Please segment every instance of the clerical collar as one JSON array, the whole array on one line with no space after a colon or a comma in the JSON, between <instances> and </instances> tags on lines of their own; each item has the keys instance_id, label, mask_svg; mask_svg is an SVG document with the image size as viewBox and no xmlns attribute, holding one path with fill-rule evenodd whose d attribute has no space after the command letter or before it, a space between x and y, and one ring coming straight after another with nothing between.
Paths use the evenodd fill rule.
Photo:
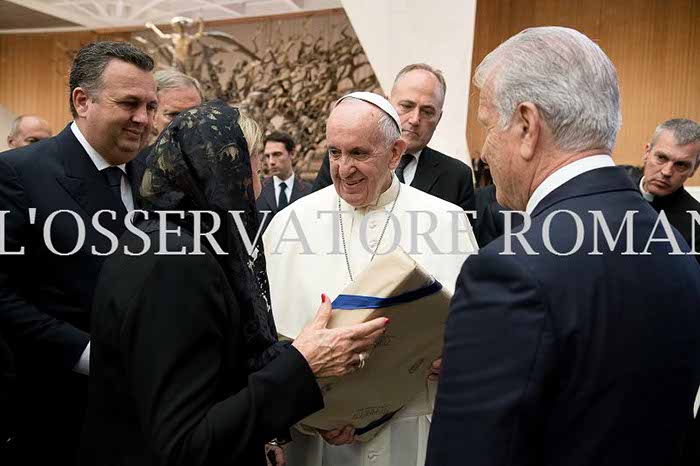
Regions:
<instances>
[{"instance_id":1,"label":"clerical collar","mask_svg":"<svg viewBox=\"0 0 700 466\"><path fill-rule=\"evenodd\" d=\"M374 210L379 208L383 208L395 200L399 191L399 186L400 182L396 176L392 174L392 182L389 188L380 195L376 203L365 207L357 208L353 207L341 198L342 206L342 210L348 211L363 210Z\"/></svg>"},{"instance_id":2,"label":"clerical collar","mask_svg":"<svg viewBox=\"0 0 700 466\"><path fill-rule=\"evenodd\" d=\"M283 182L284 182L287 188L293 186L294 178L294 174L293 170L291 176L284 180L282 180L278 177L273 175L273 179L275 188L276 188Z\"/></svg>"},{"instance_id":3,"label":"clerical collar","mask_svg":"<svg viewBox=\"0 0 700 466\"><path fill-rule=\"evenodd\" d=\"M93 163L99 172L111 166L89 143L80 130L75 121L70 126L71 130L76 138L87 153ZM126 172L125 164L115 165L120 168L125 174Z\"/></svg>"},{"instance_id":4,"label":"clerical collar","mask_svg":"<svg viewBox=\"0 0 700 466\"><path fill-rule=\"evenodd\" d=\"M640 192L645 199L650 202L653 202L655 197L654 195L648 192L644 189L644 182L645 178L643 176L640 181L639 188Z\"/></svg>"}]
</instances>

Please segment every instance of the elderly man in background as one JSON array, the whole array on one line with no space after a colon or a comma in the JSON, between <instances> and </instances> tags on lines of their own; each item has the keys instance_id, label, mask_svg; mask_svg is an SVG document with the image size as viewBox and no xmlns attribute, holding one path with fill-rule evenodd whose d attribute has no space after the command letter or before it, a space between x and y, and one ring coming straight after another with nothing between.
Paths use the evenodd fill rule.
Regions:
<instances>
[{"instance_id":1,"label":"elderly man in background","mask_svg":"<svg viewBox=\"0 0 700 466\"><path fill-rule=\"evenodd\" d=\"M10 132L7 138L7 144L10 149L15 148L23 147L51 137L52 133L48 123L41 117L34 115L21 115L13 121Z\"/></svg>"},{"instance_id":2,"label":"elderly man in background","mask_svg":"<svg viewBox=\"0 0 700 466\"><path fill-rule=\"evenodd\" d=\"M154 74L157 90L158 108L155 114L152 135L152 143L180 112L194 107L200 105L203 101L203 97L200 83L196 79L178 71L173 69L159 70Z\"/></svg>"},{"instance_id":3,"label":"elderly man in background","mask_svg":"<svg viewBox=\"0 0 700 466\"><path fill-rule=\"evenodd\" d=\"M692 257L674 254L673 241L683 243L681 236L669 227L664 241L648 241L656 230L657 214L640 196L622 168L616 167L610 157L621 122L618 83L615 68L600 47L578 31L557 26L524 30L492 51L477 68L474 81L481 90L478 116L487 133L482 154L493 174L498 202L506 207L526 211L530 217L515 240L511 234L497 239L466 261L458 279L446 328L443 363L429 443L427 466L511 466L520 465L555 466L672 465L677 459L700 379L700 270Z\"/></svg>"},{"instance_id":4,"label":"elderly man in background","mask_svg":"<svg viewBox=\"0 0 700 466\"><path fill-rule=\"evenodd\" d=\"M470 211L475 209L473 180L471 168L459 160L432 149L428 145L441 118L447 90L445 79L441 71L429 65L420 63L406 66L397 75L392 87L389 100L398 112L401 121L402 137L407 146L396 167L396 175L401 182ZM314 183L313 190L318 190L332 184L329 159L327 155Z\"/></svg>"},{"instance_id":5,"label":"elderly man in background","mask_svg":"<svg viewBox=\"0 0 700 466\"><path fill-rule=\"evenodd\" d=\"M644 198L651 203L652 207L659 212L663 211L671 224L681 233L688 244L692 246L693 229L695 229L695 251L700 250L700 219L694 223L692 213L700 214L700 203L683 188L684 183L695 174L700 164L700 124L690 119L671 119L657 126L651 140L646 146L643 158L644 165L642 178L634 179ZM695 257L700 261L700 255Z\"/></svg>"},{"instance_id":6,"label":"elderly man in background","mask_svg":"<svg viewBox=\"0 0 700 466\"><path fill-rule=\"evenodd\" d=\"M292 338L314 317L304 309L324 292L333 300L370 262L376 254L387 253L398 245L451 291L460 268L466 257L476 250L468 220L461 208L400 182L392 172L404 152L406 142L400 138L400 121L395 109L382 97L369 93L353 93L341 99L332 111L327 123L327 140L333 184L298 201L276 215L263 237L275 320L280 334ZM429 424L428 416L415 414L431 411L433 382L426 382L426 391L396 414L374 439L364 444L354 441L352 428L344 426L321 435L334 446L325 445L320 437L298 435L287 451L290 465L319 466L323 465L344 466L366 465L417 466L423 464ZM296 236L300 241L289 241Z\"/></svg>"}]
</instances>

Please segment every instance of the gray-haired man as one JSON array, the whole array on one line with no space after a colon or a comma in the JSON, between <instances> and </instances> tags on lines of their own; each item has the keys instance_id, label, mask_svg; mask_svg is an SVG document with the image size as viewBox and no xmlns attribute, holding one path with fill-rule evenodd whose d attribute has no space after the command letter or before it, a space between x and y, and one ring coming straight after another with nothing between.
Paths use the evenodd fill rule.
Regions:
<instances>
[{"instance_id":1,"label":"gray-haired man","mask_svg":"<svg viewBox=\"0 0 700 466\"><path fill-rule=\"evenodd\" d=\"M684 183L695 174L700 164L700 124L690 119L671 119L657 126L651 140L646 146L643 158L644 165L643 176L635 181L642 194L658 212L663 211L671 224L681 233L688 244L693 246L693 229L695 229L695 251L700 247L700 220L694 222L691 212L700 213L700 203L683 188ZM700 261L700 255L695 257Z\"/></svg>"},{"instance_id":2,"label":"gray-haired man","mask_svg":"<svg viewBox=\"0 0 700 466\"><path fill-rule=\"evenodd\" d=\"M618 81L614 66L598 45L576 30L558 27L527 29L498 46L477 68L475 82L480 89L479 118L487 133L482 154L493 174L498 202L508 208L526 211L529 215L517 239L506 233L466 260L458 278L446 328L443 362L428 449L427 466L517 466L606 466L619 465L652 466L676 464L700 379L700 269L688 251L679 234L669 228L670 239L655 225L659 216L641 197L623 169L615 166L610 156L621 123ZM649 241L654 232L665 241Z\"/></svg>"}]
</instances>

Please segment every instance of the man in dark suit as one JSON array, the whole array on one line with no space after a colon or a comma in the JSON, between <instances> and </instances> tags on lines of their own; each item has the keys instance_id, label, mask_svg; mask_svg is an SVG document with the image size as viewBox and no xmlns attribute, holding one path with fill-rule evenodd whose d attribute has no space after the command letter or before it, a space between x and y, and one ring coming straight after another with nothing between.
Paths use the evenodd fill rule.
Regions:
<instances>
[{"instance_id":1,"label":"man in dark suit","mask_svg":"<svg viewBox=\"0 0 700 466\"><path fill-rule=\"evenodd\" d=\"M700 213L700 203L684 189L683 184L695 174L700 164L700 124L690 119L672 119L658 125L650 141L646 146L643 159L644 165L642 176L633 178L644 198L648 200L657 212L663 211L671 224L681 233L688 244L692 246L693 229L695 229L696 244L693 250L700 251L700 221L694 223L691 212ZM695 257L700 261L700 255Z\"/></svg>"},{"instance_id":2,"label":"man in dark suit","mask_svg":"<svg viewBox=\"0 0 700 466\"><path fill-rule=\"evenodd\" d=\"M292 137L287 133L279 131L275 131L265 138L264 145L264 159L267 163L271 177L267 178L263 184L262 191L256 202L257 211L261 212L270 211L266 218L261 231L264 232L272 218L282 209L311 192L311 185L300 179L294 174L293 163L296 148L296 144Z\"/></svg>"},{"instance_id":3,"label":"man in dark suit","mask_svg":"<svg viewBox=\"0 0 700 466\"><path fill-rule=\"evenodd\" d=\"M5 465L8 460L9 450L9 443L13 434L15 413L16 379L14 360L13 353L0 332L0 412L4 414L0 418L0 462Z\"/></svg>"},{"instance_id":4,"label":"man in dark suit","mask_svg":"<svg viewBox=\"0 0 700 466\"><path fill-rule=\"evenodd\" d=\"M442 72L426 64L413 64L405 67L399 72L394 82L389 100L398 112L402 126L402 139L407 143L407 148L395 170L399 180L420 190L457 205L468 211L475 211L473 182L471 168L459 160L427 147L441 118L446 92L446 83ZM313 192L332 184L328 154L326 155L313 186Z\"/></svg>"},{"instance_id":5,"label":"man in dark suit","mask_svg":"<svg viewBox=\"0 0 700 466\"><path fill-rule=\"evenodd\" d=\"M483 154L493 174L499 204L531 215L516 236L508 232L466 260L457 282L446 328L445 346L426 464L484 466L519 465L556 466L671 465L680 456L685 427L692 414L693 401L700 382L700 271L678 232L666 224L657 227L657 216L610 156L621 121L617 77L613 64L596 44L577 31L561 27L529 28L505 42L485 58L476 70L475 81L481 92L478 118L487 131Z\"/></svg>"},{"instance_id":6,"label":"man in dark suit","mask_svg":"<svg viewBox=\"0 0 700 466\"><path fill-rule=\"evenodd\" d=\"M129 163L146 144L157 105L152 58L128 43L102 42L84 46L77 54L70 71L70 104L74 121L56 136L0 155L0 211L7 211L4 220L4 251L23 253L4 257L0 263L0 328L15 352L21 400L14 449L23 464L48 464L52 462L72 462L78 444L86 400L87 378L89 371L90 310L96 280L104 258L116 244L116 239L124 230L124 216L135 207L132 190L140 180ZM93 225L94 218L102 227Z\"/></svg>"}]
</instances>

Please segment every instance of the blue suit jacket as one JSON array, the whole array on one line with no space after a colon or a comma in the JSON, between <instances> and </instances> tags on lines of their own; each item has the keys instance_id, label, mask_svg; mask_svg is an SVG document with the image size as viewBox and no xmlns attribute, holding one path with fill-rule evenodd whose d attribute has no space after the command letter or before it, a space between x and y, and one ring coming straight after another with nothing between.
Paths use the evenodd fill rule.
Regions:
<instances>
[{"instance_id":1,"label":"blue suit jacket","mask_svg":"<svg viewBox=\"0 0 700 466\"><path fill-rule=\"evenodd\" d=\"M625 233L611 253L602 234L598 235L600 255L586 254L593 250L594 224L590 210L601 210L614 237L627 211L636 210L632 242L636 252L644 250L658 215L642 198L621 168L601 168L579 175L548 195L533 211L531 227L523 235L537 255L527 255L518 240L513 241L513 255L504 255L504 237L499 238L466 261L458 279L446 329L443 365L429 442L427 466L563 465L567 466L672 465L680 453L700 377L700 269L692 256L669 255L669 243L650 243L648 255L620 255L626 248ZM547 216L556 210L568 210L580 216L583 240L577 253L563 257L547 251L543 237ZM556 251L567 252L575 245L577 229L571 215L562 212L551 219L549 240ZM689 250L679 233L672 230L684 250Z\"/></svg>"}]
</instances>

